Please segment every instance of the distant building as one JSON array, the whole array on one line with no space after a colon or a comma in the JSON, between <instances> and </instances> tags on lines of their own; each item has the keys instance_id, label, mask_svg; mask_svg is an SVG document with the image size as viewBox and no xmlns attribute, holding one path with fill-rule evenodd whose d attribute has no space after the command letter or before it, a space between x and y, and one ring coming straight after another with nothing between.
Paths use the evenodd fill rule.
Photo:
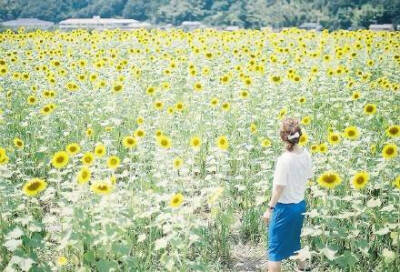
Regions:
<instances>
[{"instance_id":1,"label":"distant building","mask_svg":"<svg viewBox=\"0 0 400 272\"><path fill-rule=\"evenodd\" d=\"M223 29L227 31L233 31L241 29L237 26L228 26Z\"/></svg>"},{"instance_id":2,"label":"distant building","mask_svg":"<svg viewBox=\"0 0 400 272\"><path fill-rule=\"evenodd\" d=\"M26 28L27 29L48 29L54 26L54 23L49 21L40 20L36 18L19 18L19 19L1 22L0 25L1 26L6 28L15 29L22 27Z\"/></svg>"},{"instance_id":3,"label":"distant building","mask_svg":"<svg viewBox=\"0 0 400 272\"><path fill-rule=\"evenodd\" d=\"M392 24L372 24L369 26L369 30L378 31L394 31L394 28Z\"/></svg>"},{"instance_id":4,"label":"distant building","mask_svg":"<svg viewBox=\"0 0 400 272\"><path fill-rule=\"evenodd\" d=\"M74 29L78 28L97 29L101 30L102 29L111 29L115 28L124 29L131 29L133 24L139 24L140 22L136 20L132 19L126 19L104 18L100 18L100 16L93 16L93 18L72 18L64 20L58 23L61 29Z\"/></svg>"},{"instance_id":5,"label":"distant building","mask_svg":"<svg viewBox=\"0 0 400 272\"><path fill-rule=\"evenodd\" d=\"M318 23L304 23L299 26L300 29L312 30L321 31L323 27Z\"/></svg>"},{"instance_id":6,"label":"distant building","mask_svg":"<svg viewBox=\"0 0 400 272\"><path fill-rule=\"evenodd\" d=\"M152 28L152 25L150 23L146 22L138 22L136 23L132 23L127 26L127 29L148 29Z\"/></svg>"},{"instance_id":7,"label":"distant building","mask_svg":"<svg viewBox=\"0 0 400 272\"><path fill-rule=\"evenodd\" d=\"M166 30L174 28L174 25L170 24L161 24L163 25L158 25L157 28L162 30Z\"/></svg>"},{"instance_id":8,"label":"distant building","mask_svg":"<svg viewBox=\"0 0 400 272\"><path fill-rule=\"evenodd\" d=\"M204 26L201 22L195 21L183 21L180 27L181 28L186 31L189 31L201 28L205 28L205 24Z\"/></svg>"},{"instance_id":9,"label":"distant building","mask_svg":"<svg viewBox=\"0 0 400 272\"><path fill-rule=\"evenodd\" d=\"M270 26L266 26L264 27L263 27L260 29L261 31L274 32L274 29Z\"/></svg>"}]
</instances>

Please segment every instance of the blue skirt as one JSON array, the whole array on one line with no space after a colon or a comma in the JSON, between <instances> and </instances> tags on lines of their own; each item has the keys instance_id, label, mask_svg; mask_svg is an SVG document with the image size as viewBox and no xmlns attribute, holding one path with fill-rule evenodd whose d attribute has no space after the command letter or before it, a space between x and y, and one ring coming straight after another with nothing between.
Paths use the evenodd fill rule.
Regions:
<instances>
[{"instance_id":1,"label":"blue skirt","mask_svg":"<svg viewBox=\"0 0 400 272\"><path fill-rule=\"evenodd\" d=\"M304 199L297 203L292 203L286 204L277 202L273 211L272 210L271 219L269 224L268 237L268 259L271 261L280 261L298 253L294 252L301 249L300 236L304 218L304 213L306 210L306 203Z\"/></svg>"}]
</instances>

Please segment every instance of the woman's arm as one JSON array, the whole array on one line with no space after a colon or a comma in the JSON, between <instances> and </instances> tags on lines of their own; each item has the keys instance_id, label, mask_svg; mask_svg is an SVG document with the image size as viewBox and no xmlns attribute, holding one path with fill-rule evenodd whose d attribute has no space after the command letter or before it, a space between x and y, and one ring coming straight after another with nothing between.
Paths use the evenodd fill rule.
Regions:
<instances>
[{"instance_id":1,"label":"woman's arm","mask_svg":"<svg viewBox=\"0 0 400 272\"><path fill-rule=\"evenodd\" d=\"M274 207L276 207L275 206L283 191L285 187L284 185L275 185L273 189L273 190L270 202L269 201L269 206Z\"/></svg>"},{"instance_id":2,"label":"woman's arm","mask_svg":"<svg viewBox=\"0 0 400 272\"><path fill-rule=\"evenodd\" d=\"M283 191L285 187L285 185L275 185L273 189L273 190L270 202L269 201L269 206L274 207L276 207L275 206ZM263 216L264 222L267 224L269 221L271 213L272 210L268 207Z\"/></svg>"}]
</instances>

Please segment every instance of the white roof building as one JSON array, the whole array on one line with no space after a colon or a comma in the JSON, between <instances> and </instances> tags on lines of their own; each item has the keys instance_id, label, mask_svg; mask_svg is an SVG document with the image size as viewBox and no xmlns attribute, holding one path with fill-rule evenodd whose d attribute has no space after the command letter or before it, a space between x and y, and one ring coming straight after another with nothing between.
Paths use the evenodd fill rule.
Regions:
<instances>
[{"instance_id":1,"label":"white roof building","mask_svg":"<svg viewBox=\"0 0 400 272\"><path fill-rule=\"evenodd\" d=\"M204 26L201 22L195 21L185 21L181 23L180 27L184 30L190 31L192 30L201 28L205 28L205 24Z\"/></svg>"},{"instance_id":2,"label":"white roof building","mask_svg":"<svg viewBox=\"0 0 400 272\"><path fill-rule=\"evenodd\" d=\"M224 28L224 30L229 31L235 31L241 29L237 26L228 26Z\"/></svg>"},{"instance_id":3,"label":"white roof building","mask_svg":"<svg viewBox=\"0 0 400 272\"><path fill-rule=\"evenodd\" d=\"M394 28L392 24L372 24L369 26L369 30L378 31L394 31Z\"/></svg>"},{"instance_id":4,"label":"white roof building","mask_svg":"<svg viewBox=\"0 0 400 272\"><path fill-rule=\"evenodd\" d=\"M130 29L130 24L137 24L141 22L133 19L126 19L104 18L100 18L100 16L93 16L93 18L73 18L64 20L59 23L59 27L62 29L88 28L93 29L108 29L115 28L126 29Z\"/></svg>"},{"instance_id":5,"label":"white roof building","mask_svg":"<svg viewBox=\"0 0 400 272\"><path fill-rule=\"evenodd\" d=\"M153 26L150 23L146 22L138 22L136 23L132 23L127 26L128 29L143 29L141 28L148 29L149 29Z\"/></svg>"},{"instance_id":6,"label":"white roof building","mask_svg":"<svg viewBox=\"0 0 400 272\"><path fill-rule=\"evenodd\" d=\"M314 30L318 31L322 30L323 27L318 23L304 23L300 25L299 28L309 30Z\"/></svg>"},{"instance_id":7,"label":"white roof building","mask_svg":"<svg viewBox=\"0 0 400 272\"><path fill-rule=\"evenodd\" d=\"M21 27L30 28L34 28L47 29L55 25L53 24L55 23L48 21L40 20L36 18L19 18L19 19L1 22L0 25L7 28L17 28Z\"/></svg>"}]
</instances>

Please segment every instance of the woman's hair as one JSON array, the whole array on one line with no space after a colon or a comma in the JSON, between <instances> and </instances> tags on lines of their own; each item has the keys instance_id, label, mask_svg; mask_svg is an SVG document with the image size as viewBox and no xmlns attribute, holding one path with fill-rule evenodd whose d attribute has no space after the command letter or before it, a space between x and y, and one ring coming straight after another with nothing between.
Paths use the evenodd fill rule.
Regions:
<instances>
[{"instance_id":1,"label":"woman's hair","mask_svg":"<svg viewBox=\"0 0 400 272\"><path fill-rule=\"evenodd\" d=\"M286 118L281 122L280 135L281 139L286 143L286 148L288 151L292 151L294 147L299 141L300 137L302 134L301 128L300 128L298 120L291 118Z\"/></svg>"}]
</instances>

